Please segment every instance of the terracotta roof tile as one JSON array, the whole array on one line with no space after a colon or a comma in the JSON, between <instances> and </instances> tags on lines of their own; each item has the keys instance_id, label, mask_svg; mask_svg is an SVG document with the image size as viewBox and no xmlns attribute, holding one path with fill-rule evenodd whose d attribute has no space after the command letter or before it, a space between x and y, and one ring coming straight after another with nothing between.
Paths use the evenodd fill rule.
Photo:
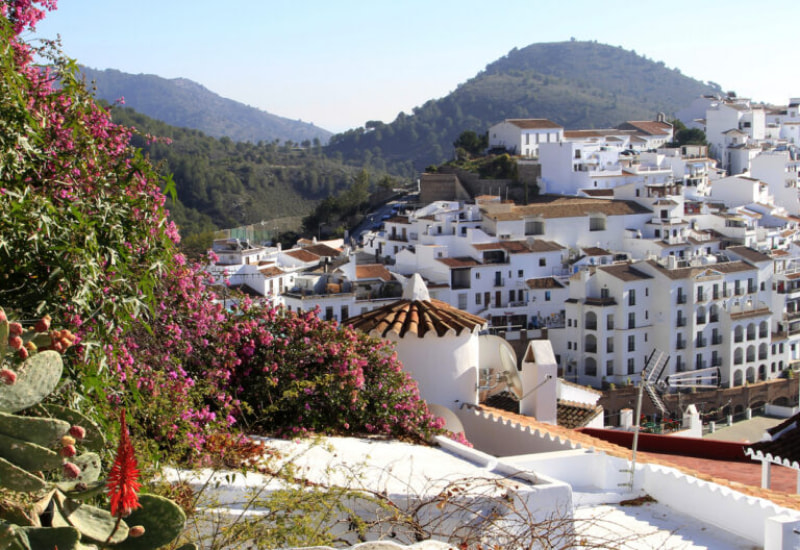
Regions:
<instances>
[{"instance_id":1,"label":"terracotta roof tile","mask_svg":"<svg viewBox=\"0 0 800 550\"><path fill-rule=\"evenodd\" d=\"M755 262L766 262L771 260L770 256L754 249L749 247L743 246L733 246L726 249L731 251L742 257L747 260Z\"/></svg>"},{"instance_id":2,"label":"terracotta roof tile","mask_svg":"<svg viewBox=\"0 0 800 550\"><path fill-rule=\"evenodd\" d=\"M386 337L389 333L393 333L402 338L408 334L415 335L421 338L432 332L441 337L453 330L458 336L465 329L471 331L484 328L487 323L485 319L458 309L440 300L433 299L429 300L400 300L363 314L345 320L344 324L351 325L362 332L381 337Z\"/></svg>"},{"instance_id":3,"label":"terracotta roof tile","mask_svg":"<svg viewBox=\"0 0 800 550\"><path fill-rule=\"evenodd\" d=\"M528 205L512 206L510 212L494 211L491 204L481 206L487 216L496 220L514 220L539 216L546 219L557 218L584 217L593 213L601 213L609 216L639 214L650 214L652 211L633 201L598 199L587 197L550 196L546 195L538 197Z\"/></svg>"},{"instance_id":4,"label":"terracotta roof tile","mask_svg":"<svg viewBox=\"0 0 800 550\"><path fill-rule=\"evenodd\" d=\"M598 256L611 255L612 253L602 248L598 247L585 247L581 249L585 255L590 256Z\"/></svg>"},{"instance_id":5,"label":"terracotta roof tile","mask_svg":"<svg viewBox=\"0 0 800 550\"><path fill-rule=\"evenodd\" d=\"M672 125L665 122L653 121L627 121L619 126L620 129L634 129L640 132L648 135L663 136L671 133L673 128Z\"/></svg>"},{"instance_id":6,"label":"terracotta roof tile","mask_svg":"<svg viewBox=\"0 0 800 550\"><path fill-rule=\"evenodd\" d=\"M772 437L772 441L763 441L752 444L746 447L749 456L756 458L762 456L773 462L800 470L800 423L800 414L796 414L766 431Z\"/></svg>"},{"instance_id":7,"label":"terracotta roof tile","mask_svg":"<svg viewBox=\"0 0 800 550\"><path fill-rule=\"evenodd\" d=\"M563 127L547 119L508 119L504 122L510 123L522 129L561 129Z\"/></svg>"},{"instance_id":8,"label":"terracotta roof tile","mask_svg":"<svg viewBox=\"0 0 800 550\"><path fill-rule=\"evenodd\" d=\"M291 250L286 252L286 256L287 255L304 262L312 262L320 260L320 256L307 251L306 249L300 249L298 250Z\"/></svg>"},{"instance_id":9,"label":"terracotta roof tile","mask_svg":"<svg viewBox=\"0 0 800 550\"><path fill-rule=\"evenodd\" d=\"M505 250L512 254L517 253L544 252L562 250L566 248L556 242L540 239L533 239L529 242L520 240L512 241L498 241L490 243L479 243L471 245L477 250Z\"/></svg>"},{"instance_id":10,"label":"terracotta roof tile","mask_svg":"<svg viewBox=\"0 0 800 550\"><path fill-rule=\"evenodd\" d=\"M470 257L459 257L457 258L442 258L436 259L440 262L451 268L458 268L473 267L477 266L482 265L481 262Z\"/></svg>"},{"instance_id":11,"label":"terracotta roof tile","mask_svg":"<svg viewBox=\"0 0 800 550\"><path fill-rule=\"evenodd\" d=\"M748 271L758 269L742 261L723 262L701 267L692 267L673 269L671 270L664 267L654 260L648 260L648 264L658 269L662 275L674 280L694 277L708 271L714 271L722 273L731 273Z\"/></svg>"},{"instance_id":12,"label":"terracotta roof tile","mask_svg":"<svg viewBox=\"0 0 800 550\"><path fill-rule=\"evenodd\" d=\"M628 263L622 263L598 267L598 270L605 272L623 281L647 280L653 278L653 277L634 268Z\"/></svg>"},{"instance_id":13,"label":"terracotta roof tile","mask_svg":"<svg viewBox=\"0 0 800 550\"><path fill-rule=\"evenodd\" d=\"M307 251L322 257L322 256L335 257L339 256L343 252L339 249L337 249L324 244L316 244L304 247L303 250Z\"/></svg>"},{"instance_id":14,"label":"terracotta roof tile","mask_svg":"<svg viewBox=\"0 0 800 550\"><path fill-rule=\"evenodd\" d=\"M562 400L558 400L557 405L557 421L558 425L568 428L575 428L584 427L596 417L604 411L602 406L579 403Z\"/></svg>"},{"instance_id":15,"label":"terracotta roof tile","mask_svg":"<svg viewBox=\"0 0 800 550\"><path fill-rule=\"evenodd\" d=\"M285 273L281 268L280 268L273 265L259 268L259 272L265 277L273 277L281 275Z\"/></svg>"},{"instance_id":16,"label":"terracotta roof tile","mask_svg":"<svg viewBox=\"0 0 800 550\"><path fill-rule=\"evenodd\" d=\"M383 264L365 264L356 266L356 280L371 279L380 279L384 281L389 281L393 280L393 276Z\"/></svg>"},{"instance_id":17,"label":"terracotta roof tile","mask_svg":"<svg viewBox=\"0 0 800 550\"><path fill-rule=\"evenodd\" d=\"M557 280L553 277L544 277L542 278L538 278L530 279L526 280L527 286L532 289L561 288L565 287Z\"/></svg>"}]
</instances>

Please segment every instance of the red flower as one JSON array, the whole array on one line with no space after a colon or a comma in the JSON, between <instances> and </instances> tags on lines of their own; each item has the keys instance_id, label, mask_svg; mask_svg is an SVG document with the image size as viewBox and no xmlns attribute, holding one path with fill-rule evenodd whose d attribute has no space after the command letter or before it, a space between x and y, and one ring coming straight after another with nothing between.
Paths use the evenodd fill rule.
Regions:
<instances>
[{"instance_id":1,"label":"red flower","mask_svg":"<svg viewBox=\"0 0 800 550\"><path fill-rule=\"evenodd\" d=\"M115 460L108 477L107 486L110 498L111 514L116 517L125 517L133 510L140 507L137 494L140 484L138 480L139 472L133 448L125 420L125 410L123 409L121 416L120 439Z\"/></svg>"}]
</instances>

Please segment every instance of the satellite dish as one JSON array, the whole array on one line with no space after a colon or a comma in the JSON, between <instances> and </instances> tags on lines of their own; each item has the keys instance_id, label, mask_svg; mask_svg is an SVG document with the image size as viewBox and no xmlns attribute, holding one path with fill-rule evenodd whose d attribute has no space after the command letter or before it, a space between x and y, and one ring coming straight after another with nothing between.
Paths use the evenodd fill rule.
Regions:
<instances>
[{"instance_id":1,"label":"satellite dish","mask_svg":"<svg viewBox=\"0 0 800 550\"><path fill-rule=\"evenodd\" d=\"M507 345L500 345L500 356L502 368L501 375L507 385L510 392L515 396L517 400L522 399L524 394L522 381L516 366L516 359Z\"/></svg>"}]
</instances>

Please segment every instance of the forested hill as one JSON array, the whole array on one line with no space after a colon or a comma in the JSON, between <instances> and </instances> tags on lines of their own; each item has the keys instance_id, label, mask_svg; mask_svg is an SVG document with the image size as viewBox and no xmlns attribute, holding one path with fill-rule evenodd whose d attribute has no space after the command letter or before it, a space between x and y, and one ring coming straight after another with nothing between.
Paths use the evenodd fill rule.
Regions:
<instances>
[{"instance_id":1,"label":"forested hill","mask_svg":"<svg viewBox=\"0 0 800 550\"><path fill-rule=\"evenodd\" d=\"M370 122L363 127L332 137L328 148L354 161L374 163L379 158L391 166L404 171L417 170L452 157L452 142L465 130L472 130L482 135L490 126L507 118L547 118L569 129L613 127L627 120L654 119L660 111L670 116L700 95L721 91L718 85L704 83L682 75L680 71L621 48L590 42L573 41L557 43L543 43L513 50L506 56L488 65L486 69L445 97L429 101L414 110L412 115L400 114L392 123Z\"/></svg>"},{"instance_id":2,"label":"forested hill","mask_svg":"<svg viewBox=\"0 0 800 550\"><path fill-rule=\"evenodd\" d=\"M197 129L210 136L217 137L226 136L235 141L266 142L277 140L281 142L290 141L297 143L319 141L324 144L333 133L308 123L287 119L217 95L199 84L187 79L167 79L152 75L134 75L110 69L101 71L81 66L81 71L86 77L87 84L95 82L97 98L113 103L123 96L126 105L141 113L175 126Z\"/></svg>"},{"instance_id":3,"label":"forested hill","mask_svg":"<svg viewBox=\"0 0 800 550\"><path fill-rule=\"evenodd\" d=\"M179 202L168 204L173 218L178 224L183 236L219 228L228 228L269 220L283 231L290 227L289 221L281 227L275 220L295 218L298 222L312 211L321 199L350 188L361 170L327 158L321 147L296 148L271 142L265 143L234 142L228 138L215 139L196 130L174 127L150 118L131 109L114 106L111 111L114 122L135 128L138 132L169 139L152 141L138 135L133 137L133 144L143 150L163 174L173 174Z\"/></svg>"}]
</instances>

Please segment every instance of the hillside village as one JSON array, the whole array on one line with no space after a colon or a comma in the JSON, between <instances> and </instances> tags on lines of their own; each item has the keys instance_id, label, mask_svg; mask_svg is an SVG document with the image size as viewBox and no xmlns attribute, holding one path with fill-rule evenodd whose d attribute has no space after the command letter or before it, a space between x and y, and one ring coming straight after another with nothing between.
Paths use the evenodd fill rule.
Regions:
<instances>
[{"instance_id":1,"label":"hillside village","mask_svg":"<svg viewBox=\"0 0 800 550\"><path fill-rule=\"evenodd\" d=\"M514 204L497 195L468 196L456 174L423 174L418 208L405 207L363 238L363 246L301 242L297 249L285 250L236 241L216 243L216 273L224 273L231 286L242 288L292 310L320 309L320 316L342 322L399 298L402 276L421 274L432 297L489 321L489 330L515 340L523 330L527 337L550 339L561 374L567 380L597 388L634 383L652 349L670 350L669 375L718 368L721 385L728 388L783 377L800 357L800 296L798 251L794 243L800 220L796 143L800 119L795 98L786 109L768 109L744 99L702 97L683 112L687 126L700 126L711 144L670 147L674 130L662 115L655 121L631 121L612 129L569 131L545 119L505 120L489 128L489 146L514 152L520 165L538 164L540 194L525 204Z\"/></svg>"}]
</instances>

